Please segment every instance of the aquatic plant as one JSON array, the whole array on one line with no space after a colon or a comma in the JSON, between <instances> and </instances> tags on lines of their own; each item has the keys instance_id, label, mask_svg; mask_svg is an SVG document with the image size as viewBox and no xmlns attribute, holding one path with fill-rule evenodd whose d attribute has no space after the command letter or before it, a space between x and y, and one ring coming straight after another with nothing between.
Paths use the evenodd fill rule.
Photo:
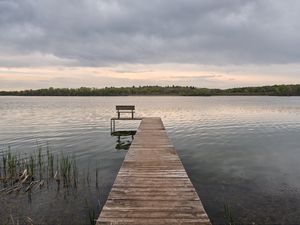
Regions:
<instances>
[{"instance_id":1,"label":"aquatic plant","mask_svg":"<svg viewBox=\"0 0 300 225\"><path fill-rule=\"evenodd\" d=\"M88 215L89 223L91 225L95 225L97 221L96 214L96 213L93 207L91 207L88 203L87 199L85 199L85 203L88 211ZM99 200L98 203L100 206Z\"/></svg>"},{"instance_id":2,"label":"aquatic plant","mask_svg":"<svg viewBox=\"0 0 300 225\"><path fill-rule=\"evenodd\" d=\"M43 166L44 162L43 162L42 147L39 146L38 149L38 156L37 154L38 159L39 171L40 180L42 180L42 176Z\"/></svg>"},{"instance_id":3,"label":"aquatic plant","mask_svg":"<svg viewBox=\"0 0 300 225\"><path fill-rule=\"evenodd\" d=\"M7 160L6 155L4 155L3 154L2 159L3 167L2 165L4 176L5 178L6 176L6 172Z\"/></svg>"},{"instance_id":4,"label":"aquatic plant","mask_svg":"<svg viewBox=\"0 0 300 225\"><path fill-rule=\"evenodd\" d=\"M51 153L49 148L47 144L47 158L48 172L50 175L52 179L54 176L54 157L53 153Z\"/></svg>"},{"instance_id":5,"label":"aquatic plant","mask_svg":"<svg viewBox=\"0 0 300 225\"><path fill-rule=\"evenodd\" d=\"M92 209L90 209L89 214L89 220L91 225L95 225L96 223L96 214L94 210Z\"/></svg>"},{"instance_id":6,"label":"aquatic plant","mask_svg":"<svg viewBox=\"0 0 300 225\"><path fill-rule=\"evenodd\" d=\"M87 178L86 176L87 182L87 184L90 185L90 169L88 165Z\"/></svg>"},{"instance_id":7,"label":"aquatic plant","mask_svg":"<svg viewBox=\"0 0 300 225\"><path fill-rule=\"evenodd\" d=\"M34 157L31 155L30 157L29 170L30 168L29 172L30 170L30 175L33 176L34 175L34 171L35 161Z\"/></svg>"},{"instance_id":8,"label":"aquatic plant","mask_svg":"<svg viewBox=\"0 0 300 225\"><path fill-rule=\"evenodd\" d=\"M98 177L99 175L99 168L97 163L95 168L88 166L88 168L79 170L75 154L71 155L71 156L65 153L57 153L52 151L48 144L46 147L38 146L35 150L30 153L17 153L9 147L4 151L0 152L0 198L7 198L1 195L8 195L13 193L18 194L22 193L28 195L28 201L31 205L32 193L40 194L47 193L39 190L45 187L49 190L56 190L54 189L48 189L50 185L57 185L57 193L62 186L64 196L67 194L76 194L80 184L86 189L86 181L89 189L93 183L98 189L99 183ZM10 217L7 215L9 217L7 221L7 225L22 223L30 225L36 224L30 217L20 218L19 215L12 215L15 217ZM86 223L96 224L96 212L98 211L94 206L88 207ZM1 218L0 222L2 225L6 218Z\"/></svg>"},{"instance_id":9,"label":"aquatic plant","mask_svg":"<svg viewBox=\"0 0 300 225\"><path fill-rule=\"evenodd\" d=\"M77 163L76 162L75 155L73 155L73 161L72 165L73 173L73 183L75 188L77 187L78 173Z\"/></svg>"},{"instance_id":10,"label":"aquatic plant","mask_svg":"<svg viewBox=\"0 0 300 225\"><path fill-rule=\"evenodd\" d=\"M60 175L63 181L64 188L68 186L70 182L69 183L70 179L70 173L72 164L71 161L70 161L68 156L64 156L62 153L60 161Z\"/></svg>"},{"instance_id":11,"label":"aquatic plant","mask_svg":"<svg viewBox=\"0 0 300 225\"><path fill-rule=\"evenodd\" d=\"M95 176L96 183L95 181L96 184L97 189L98 187L98 172L99 168L97 166L96 169L96 178Z\"/></svg>"},{"instance_id":12,"label":"aquatic plant","mask_svg":"<svg viewBox=\"0 0 300 225\"><path fill-rule=\"evenodd\" d=\"M0 163L0 193L4 193L9 194L13 192L18 192L21 190L27 192L31 190L35 187L42 187L46 179L47 183L54 179L59 186L62 182L64 188L72 187L76 188L78 183L78 177L79 175L75 155L71 157L62 153L60 156L52 153L48 145L47 144L46 150L42 147L38 145L37 151L35 151L29 155L25 154L24 155L12 153L10 146L6 152L2 152ZM56 163L54 161L56 155ZM88 183L90 179L88 176Z\"/></svg>"},{"instance_id":13,"label":"aquatic plant","mask_svg":"<svg viewBox=\"0 0 300 225\"><path fill-rule=\"evenodd\" d=\"M224 206L224 214L225 224L228 225L235 225L235 221L233 215L232 209L231 209L229 204L227 203L225 203Z\"/></svg>"}]
</instances>

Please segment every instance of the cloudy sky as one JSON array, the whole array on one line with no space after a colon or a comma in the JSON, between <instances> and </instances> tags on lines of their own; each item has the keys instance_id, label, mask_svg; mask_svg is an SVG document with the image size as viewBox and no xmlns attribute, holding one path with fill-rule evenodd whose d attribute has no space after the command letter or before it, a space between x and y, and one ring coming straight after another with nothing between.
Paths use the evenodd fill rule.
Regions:
<instances>
[{"instance_id":1,"label":"cloudy sky","mask_svg":"<svg viewBox=\"0 0 300 225\"><path fill-rule=\"evenodd\" d=\"M192 85L202 87L216 87L220 88L285 83L300 83L300 0L136 0L0 0L0 90L6 90L51 87L73 87L88 86L93 87L147 85Z\"/></svg>"}]
</instances>

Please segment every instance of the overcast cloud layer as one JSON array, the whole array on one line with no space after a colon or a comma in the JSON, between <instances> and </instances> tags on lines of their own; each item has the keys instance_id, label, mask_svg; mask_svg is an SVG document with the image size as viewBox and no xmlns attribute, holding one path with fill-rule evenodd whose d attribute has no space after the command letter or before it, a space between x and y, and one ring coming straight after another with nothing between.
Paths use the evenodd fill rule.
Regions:
<instances>
[{"instance_id":1,"label":"overcast cloud layer","mask_svg":"<svg viewBox=\"0 0 300 225\"><path fill-rule=\"evenodd\" d=\"M0 67L61 65L68 66L109 66L126 63L132 64L183 63L208 65L279 64L300 62L300 1L296 0L162 0L141 1L137 0L9 0L0 0Z\"/></svg>"}]
</instances>

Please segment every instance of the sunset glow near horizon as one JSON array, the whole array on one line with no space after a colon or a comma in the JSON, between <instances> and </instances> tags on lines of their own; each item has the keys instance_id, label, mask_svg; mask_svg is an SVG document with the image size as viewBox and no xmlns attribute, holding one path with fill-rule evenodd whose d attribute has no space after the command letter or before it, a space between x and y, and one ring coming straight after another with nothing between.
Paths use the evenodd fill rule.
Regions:
<instances>
[{"instance_id":1,"label":"sunset glow near horizon","mask_svg":"<svg viewBox=\"0 0 300 225\"><path fill-rule=\"evenodd\" d=\"M300 84L300 14L300 2L293 0L282 1L276 0L223 0L187 0L146 1L136 0L94 0L70 1L46 0L39 2L28 0L1 0L0 8L0 90L11 90L34 89L52 87L95 87L157 85L175 85L217 88L223 88L280 84Z\"/></svg>"}]
</instances>

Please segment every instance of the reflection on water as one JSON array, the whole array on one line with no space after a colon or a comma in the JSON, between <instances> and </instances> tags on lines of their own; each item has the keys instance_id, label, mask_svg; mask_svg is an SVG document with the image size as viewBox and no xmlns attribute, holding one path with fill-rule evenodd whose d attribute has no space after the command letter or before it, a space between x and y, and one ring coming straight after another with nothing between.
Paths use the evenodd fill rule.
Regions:
<instances>
[{"instance_id":1,"label":"reflection on water","mask_svg":"<svg viewBox=\"0 0 300 225\"><path fill-rule=\"evenodd\" d=\"M67 219L60 217L53 217L53 215L43 215L42 213L36 214L42 205L46 210L51 204L55 205L59 203L61 205L56 206L56 210L61 210L61 213L65 212L64 207L71 210L67 213L77 213L81 214L80 223L85 225L89 220L94 221L98 215L97 215L100 208L100 199L98 194L101 190L98 173L100 164L96 165L95 169L83 168L77 165L75 156L66 155L62 153L54 155L50 149L48 144L46 149L38 145L37 150L28 154L14 153L9 149L0 153L0 198L1 202L0 215L0 224L70 224L75 219L75 224L77 223L75 217ZM98 201L98 205L94 206L91 198ZM51 212L55 215L55 209L47 209ZM76 208L70 209L71 205Z\"/></svg>"},{"instance_id":2,"label":"reflection on water","mask_svg":"<svg viewBox=\"0 0 300 225\"><path fill-rule=\"evenodd\" d=\"M117 137L117 143L115 147L116 150L128 150L134 138L134 136L136 133L135 129L130 131L117 131L112 133L111 135Z\"/></svg>"},{"instance_id":3,"label":"reflection on water","mask_svg":"<svg viewBox=\"0 0 300 225\"><path fill-rule=\"evenodd\" d=\"M31 196L32 205L28 204L27 196L23 197L13 194L8 197L0 196L0 206L5 202L7 207L0 207L0 218L4 218L13 213L23 218L27 215L34 220L44 220L39 224L55 224L54 219L61 224L87 224L90 207L98 213L104 203L127 151L116 150L116 145L125 146L131 141L131 136L124 137L110 136L110 119L115 113L115 105L122 104L126 105L131 104L136 106L137 117L148 116L157 116L162 118L166 128L200 197L209 216L215 224L223 224L223 203L229 203L237 220L244 223L269 224L300 224L300 214L300 97L275 97L0 97L0 151L10 146L13 152L30 152L35 149L36 141L49 142L56 154L76 154L78 166L86 171L94 171L99 166L99 187L95 188L95 180L89 186L86 179L81 180L86 184L77 190L76 195L66 195L62 192L52 191L53 187L42 189L43 194L38 194L39 190ZM118 127L134 131L140 122L118 123ZM18 209L12 210L12 205L18 205ZM94 173L90 178L95 179Z\"/></svg>"}]
</instances>

